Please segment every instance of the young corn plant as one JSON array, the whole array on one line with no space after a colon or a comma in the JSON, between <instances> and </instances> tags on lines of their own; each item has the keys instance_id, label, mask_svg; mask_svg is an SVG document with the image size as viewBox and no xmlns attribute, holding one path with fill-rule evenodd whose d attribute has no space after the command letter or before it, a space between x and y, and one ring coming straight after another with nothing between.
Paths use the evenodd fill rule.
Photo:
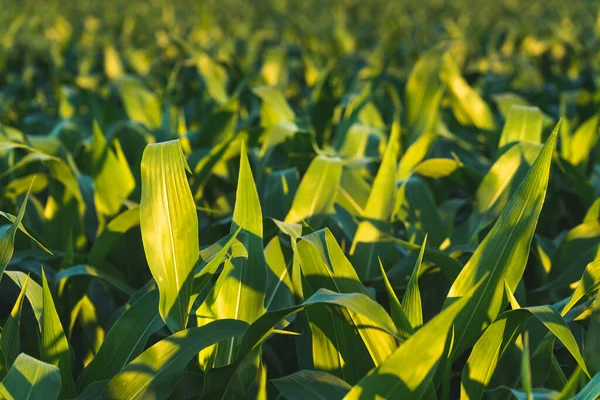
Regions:
<instances>
[{"instance_id":1,"label":"young corn plant","mask_svg":"<svg viewBox=\"0 0 600 400\"><path fill-rule=\"evenodd\" d=\"M159 1L123 3L112 0L105 4L7 9L0 17L0 253L0 399L202 399L363 399L600 399L600 74L598 8L592 4L564 6L553 0L478 9L468 1L455 1L451 7L432 0L413 5L411 0L385 5L377 0L335 4L281 2L259 6L236 0L226 7L210 1L182 8Z\"/></svg>"}]
</instances>

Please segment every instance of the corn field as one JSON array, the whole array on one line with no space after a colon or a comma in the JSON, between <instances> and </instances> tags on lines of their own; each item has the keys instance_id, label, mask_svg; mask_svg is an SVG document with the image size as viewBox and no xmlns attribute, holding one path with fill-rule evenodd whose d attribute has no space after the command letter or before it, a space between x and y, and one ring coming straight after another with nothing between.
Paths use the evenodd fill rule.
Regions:
<instances>
[{"instance_id":1,"label":"corn field","mask_svg":"<svg viewBox=\"0 0 600 400\"><path fill-rule=\"evenodd\" d=\"M593 1L360 0L169 1L41 2L0 0L0 381L0 399L120 399L222 399L299 400L454 399L593 400L600 397L600 4Z\"/></svg>"}]
</instances>

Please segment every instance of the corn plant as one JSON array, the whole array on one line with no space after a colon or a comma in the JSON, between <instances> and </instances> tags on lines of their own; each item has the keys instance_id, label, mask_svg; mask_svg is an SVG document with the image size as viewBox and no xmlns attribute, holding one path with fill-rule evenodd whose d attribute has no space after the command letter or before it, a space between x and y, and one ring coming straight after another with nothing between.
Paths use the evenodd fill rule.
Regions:
<instances>
[{"instance_id":1,"label":"corn plant","mask_svg":"<svg viewBox=\"0 0 600 400\"><path fill-rule=\"evenodd\" d=\"M484 6L472 1L333 1L203 2L87 2L77 5L25 1L17 7L8 3L0 18L0 364L0 399L291 399L597 399L600 394L600 15L598 4L536 0Z\"/></svg>"}]
</instances>

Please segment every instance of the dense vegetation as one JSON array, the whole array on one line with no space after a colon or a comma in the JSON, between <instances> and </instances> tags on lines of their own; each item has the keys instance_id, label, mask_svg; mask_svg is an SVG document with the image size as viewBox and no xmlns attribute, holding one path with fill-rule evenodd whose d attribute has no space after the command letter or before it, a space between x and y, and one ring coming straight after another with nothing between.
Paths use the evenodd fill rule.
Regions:
<instances>
[{"instance_id":1,"label":"dense vegetation","mask_svg":"<svg viewBox=\"0 0 600 400\"><path fill-rule=\"evenodd\" d=\"M597 399L600 390L600 6L592 1L328 1L123 1L55 3L24 0L0 3L0 398L13 399L422 399Z\"/></svg>"}]
</instances>

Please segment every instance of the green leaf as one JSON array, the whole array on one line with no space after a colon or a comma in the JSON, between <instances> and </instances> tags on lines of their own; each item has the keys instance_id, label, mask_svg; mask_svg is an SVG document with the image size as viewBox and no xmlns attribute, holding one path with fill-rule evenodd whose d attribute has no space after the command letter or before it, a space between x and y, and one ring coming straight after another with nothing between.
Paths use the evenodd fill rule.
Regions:
<instances>
[{"instance_id":1,"label":"green leaf","mask_svg":"<svg viewBox=\"0 0 600 400\"><path fill-rule=\"evenodd\" d=\"M522 336L522 343L523 347L522 351L521 372L521 378L523 389L525 393L527 400L533 400L532 386L531 367L530 363L529 342L529 337L527 333L524 334L526 335Z\"/></svg>"},{"instance_id":2,"label":"green leaf","mask_svg":"<svg viewBox=\"0 0 600 400\"><path fill-rule=\"evenodd\" d=\"M118 270L111 271L105 266L103 270L89 265L75 265L62 270L55 275L54 282L60 287L64 285L69 278L80 276L85 276L97 278L102 280L110 285L128 297L130 297L136 291L125 282L124 282L123 278L118 274Z\"/></svg>"},{"instance_id":3,"label":"green leaf","mask_svg":"<svg viewBox=\"0 0 600 400\"><path fill-rule=\"evenodd\" d=\"M411 131L411 138L420 137L422 133L432 128L436 122L443 91L443 84L440 78L440 72L442 60L443 49L435 48L424 53L417 61L412 69L407 82L405 90L405 97L407 109L407 121Z\"/></svg>"},{"instance_id":4,"label":"green leaf","mask_svg":"<svg viewBox=\"0 0 600 400\"><path fill-rule=\"evenodd\" d=\"M291 270L294 265L286 263L279 237L275 236L264 249L264 253L267 265L270 271L268 275L265 302L265 308L268 310L279 309L289 307L295 304L294 299L294 290L291 278Z\"/></svg>"},{"instance_id":5,"label":"green leaf","mask_svg":"<svg viewBox=\"0 0 600 400\"><path fill-rule=\"evenodd\" d=\"M498 148L500 149L514 142L527 141L537 143L541 143L542 125L542 114L539 108L519 105L513 105L510 109L499 141Z\"/></svg>"},{"instance_id":6,"label":"green leaf","mask_svg":"<svg viewBox=\"0 0 600 400\"><path fill-rule=\"evenodd\" d=\"M210 152L199 161L194 169L194 177L191 190L194 195L195 199L199 199L203 192L204 188L208 181L215 166L224 156L229 148L230 144L234 141L235 137L234 134L216 144L215 146L211 148Z\"/></svg>"},{"instance_id":7,"label":"green leaf","mask_svg":"<svg viewBox=\"0 0 600 400\"><path fill-rule=\"evenodd\" d=\"M541 145L526 142L522 142L511 147L497 159L483 179L475 194L474 207L472 214L465 223L458 227L452 238L452 244L464 244L476 241L478 233L497 218L507 206L509 201L513 197L526 175L528 170L540 152Z\"/></svg>"},{"instance_id":8,"label":"green leaf","mask_svg":"<svg viewBox=\"0 0 600 400\"><path fill-rule=\"evenodd\" d=\"M76 393L71 368L71 358L70 349L60 319L56 310L44 270L42 270L42 275L43 283L42 287L43 297L43 308L41 320L41 329L40 352L42 361L57 366L60 370L60 375L62 383L60 393L60 398L70 398L74 397Z\"/></svg>"},{"instance_id":9,"label":"green leaf","mask_svg":"<svg viewBox=\"0 0 600 400\"><path fill-rule=\"evenodd\" d=\"M360 293L370 297L369 291L363 286L354 268L341 249L330 231L326 229L301 237L297 244L298 253L303 276L307 285L314 292L322 288L341 293ZM395 339L375 328L373 323L370 319L350 312L346 317L349 325L356 328L375 366L379 365L389 357L397 347ZM311 314L315 317L316 311L312 310L309 313L309 320L314 323L316 329L325 329L316 321L312 321ZM384 311L381 318L387 319L387 326L394 326L392 321ZM320 356L324 353L313 348L314 353ZM350 338L338 338L343 341ZM336 353L340 349L331 349Z\"/></svg>"},{"instance_id":10,"label":"green leaf","mask_svg":"<svg viewBox=\"0 0 600 400\"><path fill-rule=\"evenodd\" d=\"M96 121L94 121L92 151L93 176L94 180L94 199L96 210L102 214L109 216L116 214L120 209L123 203L129 196L135 188L135 181L128 164L117 141L115 142L117 150L117 155L113 152Z\"/></svg>"},{"instance_id":11,"label":"green leaf","mask_svg":"<svg viewBox=\"0 0 600 400\"><path fill-rule=\"evenodd\" d=\"M397 336L395 328L382 308L368 296L360 293L351 293L345 294L335 293L325 289L321 289L300 305L280 310L268 311L248 327L240 343L237 354L233 362L225 367L213 368L207 373L202 398L207 399L221 399L225 394L233 377L244 359L251 353L260 347L263 342L272 334L276 325L283 319L295 313L302 311L307 308L324 304L343 307L359 315L369 318L374 321L381 330L392 336Z\"/></svg>"},{"instance_id":12,"label":"green leaf","mask_svg":"<svg viewBox=\"0 0 600 400\"><path fill-rule=\"evenodd\" d=\"M206 85L207 91L212 98L219 103L223 103L227 101L228 97L227 90L227 85L228 77L227 72L224 67L219 64L218 62L208 55L204 53L198 53L192 61L195 63L198 71L202 76Z\"/></svg>"},{"instance_id":13,"label":"green leaf","mask_svg":"<svg viewBox=\"0 0 600 400\"><path fill-rule=\"evenodd\" d=\"M110 379L120 371L125 365L142 352L150 336L165 325L157 311L159 295L157 291L153 290L145 294L120 316L108 332L94 358L86 368L81 379L80 389L84 389L95 382Z\"/></svg>"},{"instance_id":14,"label":"green leaf","mask_svg":"<svg viewBox=\"0 0 600 400\"><path fill-rule=\"evenodd\" d=\"M443 58L443 69L442 76L447 85L452 96L452 108L455 116L460 123L464 125L471 125L484 130L496 130L496 124L493 114L488 106L477 91L470 86L461 74L459 67L454 60L450 53L446 53Z\"/></svg>"},{"instance_id":15,"label":"green leaf","mask_svg":"<svg viewBox=\"0 0 600 400\"><path fill-rule=\"evenodd\" d=\"M200 254L203 259L205 258L204 262L200 265L199 269L194 278L194 288L192 298L192 302L194 302L198 295L205 289L212 278L216 273L219 267L234 245L240 245L239 239L237 241L237 236L243 228L239 227L237 231L226 236L208 248L202 250Z\"/></svg>"},{"instance_id":16,"label":"green leaf","mask_svg":"<svg viewBox=\"0 0 600 400\"><path fill-rule=\"evenodd\" d=\"M140 224L140 209L136 206L119 214L110 221L94 242L88 256L89 263L93 265L101 265L112 249L123 235L132 228Z\"/></svg>"},{"instance_id":17,"label":"green leaf","mask_svg":"<svg viewBox=\"0 0 600 400\"><path fill-rule=\"evenodd\" d=\"M124 76L115 81L126 111L130 119L140 123L151 129L157 129L161 126L162 116L161 105L156 95L143 86L137 79L129 76Z\"/></svg>"},{"instance_id":18,"label":"green leaf","mask_svg":"<svg viewBox=\"0 0 600 400\"><path fill-rule=\"evenodd\" d=\"M194 268L199 256L198 223L195 204L186 177L185 170L189 169L179 142L175 140L157 144L148 145L144 151L142 161L142 191L140 207L140 221L143 243L147 261L160 293L159 312L169 329L174 332L185 328L188 320L193 280Z\"/></svg>"},{"instance_id":19,"label":"green leaf","mask_svg":"<svg viewBox=\"0 0 600 400\"><path fill-rule=\"evenodd\" d=\"M457 318L454 358L459 355L477 340L482 329L499 314L506 304L504 280L513 293L521 279L527 262L531 242L546 193L551 162L559 126L558 124L525 178L488 234L472 256L452 285L446 299L445 306L466 294L485 273L490 275L477 302L469 303Z\"/></svg>"},{"instance_id":20,"label":"green leaf","mask_svg":"<svg viewBox=\"0 0 600 400\"><path fill-rule=\"evenodd\" d=\"M513 342L524 329L529 318L533 316L547 328L555 337L559 339L573 356L584 371L587 371L585 363L574 338L565 321L557 311L548 306L536 306L507 311L500 315L484 332L476 343L462 372L461 387L461 398L476 399L482 398L485 389L490 381L499 361Z\"/></svg>"},{"instance_id":21,"label":"green leaf","mask_svg":"<svg viewBox=\"0 0 600 400\"><path fill-rule=\"evenodd\" d=\"M332 210L335 200L342 173L342 166L341 159L336 157L332 158L322 155L314 158L301 181L293 201L291 209L285 219L285 222L297 222L306 221L308 224L318 226L323 219L324 215L329 214Z\"/></svg>"},{"instance_id":22,"label":"green leaf","mask_svg":"<svg viewBox=\"0 0 600 400\"><path fill-rule=\"evenodd\" d=\"M438 179L450 176L456 171L465 166L460 160L447 158L433 158L422 161L413 168L413 173L434 179Z\"/></svg>"},{"instance_id":23,"label":"green leaf","mask_svg":"<svg viewBox=\"0 0 600 400\"><path fill-rule=\"evenodd\" d=\"M0 367L0 379L4 378L7 372L11 367L20 352L20 331L21 313L23 301L27 288L28 278L24 284L8 318L4 324L0 338Z\"/></svg>"},{"instance_id":24,"label":"green leaf","mask_svg":"<svg viewBox=\"0 0 600 400\"><path fill-rule=\"evenodd\" d=\"M585 121L580 125L571 138L570 143L571 147L568 159L571 164L577 166L586 164L590 156L590 154L598 139L600 119L600 114L596 114Z\"/></svg>"},{"instance_id":25,"label":"green leaf","mask_svg":"<svg viewBox=\"0 0 600 400\"><path fill-rule=\"evenodd\" d=\"M600 292L598 292L592 306L592 311L588 328L586 335L586 339L584 347L584 357L591 374L596 374L600 372Z\"/></svg>"},{"instance_id":26,"label":"green leaf","mask_svg":"<svg viewBox=\"0 0 600 400\"><path fill-rule=\"evenodd\" d=\"M409 177L401 186L398 190L397 201L395 207L395 212L396 218L408 225L407 229L407 233L412 240L422 241L425 235L428 235L431 244L434 248L440 246L446 236L445 229L440 229L443 225L435 200L431 191L424 181L417 177Z\"/></svg>"},{"instance_id":27,"label":"green leaf","mask_svg":"<svg viewBox=\"0 0 600 400\"><path fill-rule=\"evenodd\" d=\"M414 332L410 322L399 301L381 263L380 264L380 268L390 303L390 309L391 317L398 331L402 341L406 341Z\"/></svg>"},{"instance_id":28,"label":"green leaf","mask_svg":"<svg viewBox=\"0 0 600 400\"><path fill-rule=\"evenodd\" d=\"M393 129L386 148L382 161L372 186L366 205L362 214L363 219L359 224L351 246L350 253L355 264L360 266L358 272L361 279L368 280L374 277L377 271L378 253L382 237L381 230L389 232L389 224L394 208L396 189L396 181L395 177L397 160L399 151L399 129Z\"/></svg>"},{"instance_id":29,"label":"green leaf","mask_svg":"<svg viewBox=\"0 0 600 400\"><path fill-rule=\"evenodd\" d=\"M245 148L242 142L240 166L236 196L236 201L230 233L242 229L237 236L241 245L225 263L224 269L204 302L196 312L197 320L200 326L216 319L230 318L251 323L264 313L265 296L267 285L267 266L264 254L262 212L254 180ZM238 342L235 338L206 349L201 355L201 363L204 368L229 364L234 356L234 350Z\"/></svg>"},{"instance_id":30,"label":"green leaf","mask_svg":"<svg viewBox=\"0 0 600 400\"><path fill-rule=\"evenodd\" d=\"M12 257L14 252L15 238L16 232L22 222L24 215L29 195L28 191L22 203L17 216L13 223L5 229L0 229L0 279Z\"/></svg>"},{"instance_id":31,"label":"green leaf","mask_svg":"<svg viewBox=\"0 0 600 400\"><path fill-rule=\"evenodd\" d=\"M300 400L309 398L313 399L334 400L342 400L352 387L347 383L333 375L324 372L303 370L284 377L272 380L270 380L282 396L289 400Z\"/></svg>"},{"instance_id":32,"label":"green leaf","mask_svg":"<svg viewBox=\"0 0 600 400\"><path fill-rule=\"evenodd\" d=\"M41 243L26 229L22 223L18 227L19 230L27 235L31 240L35 242L38 247L39 247L47 253L51 255L54 254ZM7 219L12 223L15 223L17 217L5 212L0 211L0 215ZM31 181L31 184L26 187L28 188L34 185L34 182L28 178L28 182ZM39 178L34 181L40 181ZM27 193L27 188L26 191Z\"/></svg>"},{"instance_id":33,"label":"green leaf","mask_svg":"<svg viewBox=\"0 0 600 400\"><path fill-rule=\"evenodd\" d=\"M597 399L598 396L600 396L600 373L597 373L591 380L572 400L588 400Z\"/></svg>"},{"instance_id":34,"label":"green leaf","mask_svg":"<svg viewBox=\"0 0 600 400\"><path fill-rule=\"evenodd\" d=\"M452 282L458 276L463 267L459 262L443 252L429 248L424 250L424 254L425 258L439 266L448 279ZM409 251L414 252L420 251L421 247L422 246L390 236L386 238Z\"/></svg>"},{"instance_id":35,"label":"green leaf","mask_svg":"<svg viewBox=\"0 0 600 400\"><path fill-rule=\"evenodd\" d=\"M384 363L364 377L359 383L352 388L346 399L401 398L420 398L424 395L432 380L435 369L442 358L452 325L459 314L474 297L474 293L481 285L481 281L467 294L437 315L414 334L393 353ZM405 367L410 364L410 368Z\"/></svg>"},{"instance_id":36,"label":"green leaf","mask_svg":"<svg viewBox=\"0 0 600 400\"><path fill-rule=\"evenodd\" d=\"M154 399L167 399L176 386L191 359L203 349L220 341L243 334L248 325L244 321L226 320L219 320L201 327L182 330L160 341L145 351L122 369L109 381L100 398L129 399L144 399L150 397Z\"/></svg>"},{"instance_id":37,"label":"green leaf","mask_svg":"<svg viewBox=\"0 0 600 400\"><path fill-rule=\"evenodd\" d=\"M415 142L411 144L404 154L400 159L396 179L399 180L404 180L408 179L412 171L424 160L432 146L437 135L431 131L425 131Z\"/></svg>"},{"instance_id":38,"label":"green leaf","mask_svg":"<svg viewBox=\"0 0 600 400\"><path fill-rule=\"evenodd\" d=\"M22 291L25 287L25 294L33 310L35 317L38 322L40 333L42 328L43 298L43 294L42 287L34 281L29 279L28 275L19 271L5 271L5 273Z\"/></svg>"},{"instance_id":39,"label":"green leaf","mask_svg":"<svg viewBox=\"0 0 600 400\"><path fill-rule=\"evenodd\" d=\"M423 322L421 296L418 283L419 272L427 242L427 235L422 244L419 254L402 300L402 306L411 325L414 330L418 329L422 326Z\"/></svg>"},{"instance_id":40,"label":"green leaf","mask_svg":"<svg viewBox=\"0 0 600 400\"><path fill-rule=\"evenodd\" d=\"M565 236L559 247L553 255L551 261L551 268L548 275L548 282L535 290L538 291L566 287L575 282L585 269L588 264L596 259L600 250L600 220L592 220L576 227L570 230Z\"/></svg>"},{"instance_id":41,"label":"green leaf","mask_svg":"<svg viewBox=\"0 0 600 400\"><path fill-rule=\"evenodd\" d=\"M264 213L264 217L274 218L279 220L283 220L289 211L291 207L295 194L299 186L299 178L297 168L288 168L283 170L273 172L266 177L263 194L261 200L261 204L263 204Z\"/></svg>"},{"instance_id":42,"label":"green leaf","mask_svg":"<svg viewBox=\"0 0 600 400\"><path fill-rule=\"evenodd\" d=\"M580 280L578 281L574 291L565 305L561 313L564 317L568 311L572 309L575 304L585 296L592 293L600 288L600 260L597 260L588 264L585 269Z\"/></svg>"},{"instance_id":43,"label":"green leaf","mask_svg":"<svg viewBox=\"0 0 600 400\"><path fill-rule=\"evenodd\" d=\"M273 116L268 125L275 124L281 121L291 122L295 120L295 115L286 100L282 92L276 88L265 86L253 88L252 92L262 100L267 106L267 113ZM262 122L263 126L267 126L263 120Z\"/></svg>"},{"instance_id":44,"label":"green leaf","mask_svg":"<svg viewBox=\"0 0 600 400\"><path fill-rule=\"evenodd\" d=\"M55 366L42 362L23 353L18 356L13 365L4 379L0 384L0 397L7 400L57 400L61 386L61 377L59 373L59 369Z\"/></svg>"}]
</instances>

